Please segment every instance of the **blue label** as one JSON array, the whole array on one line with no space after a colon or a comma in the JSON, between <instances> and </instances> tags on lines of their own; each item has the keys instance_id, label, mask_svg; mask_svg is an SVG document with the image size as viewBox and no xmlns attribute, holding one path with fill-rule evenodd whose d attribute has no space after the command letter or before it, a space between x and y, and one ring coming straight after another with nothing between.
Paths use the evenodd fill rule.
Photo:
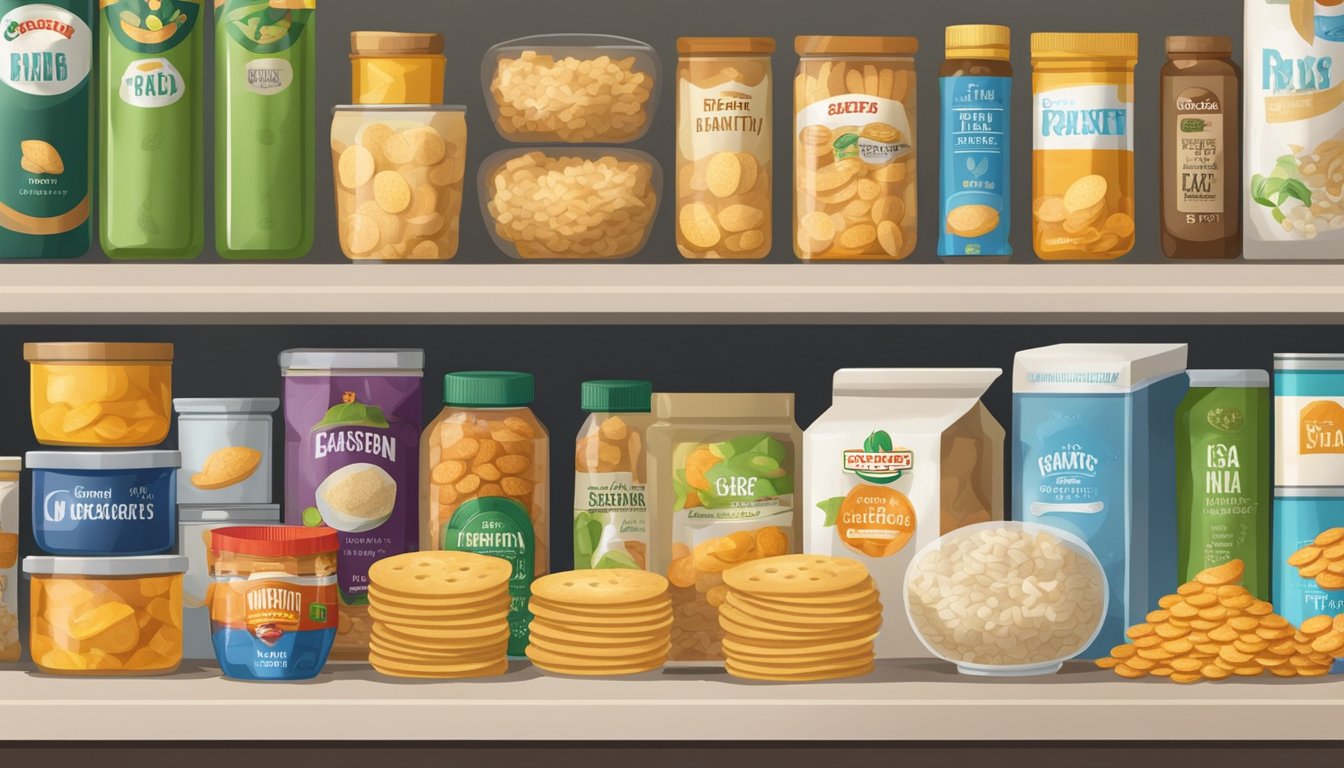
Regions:
<instances>
[{"instance_id":1,"label":"blue label","mask_svg":"<svg viewBox=\"0 0 1344 768\"><path fill-rule=\"evenodd\" d=\"M121 471L35 470L33 476L32 523L38 546L46 552L57 555L146 555L163 553L173 549L176 543L176 493L175 470L169 467Z\"/></svg>"},{"instance_id":2,"label":"blue label","mask_svg":"<svg viewBox=\"0 0 1344 768\"><path fill-rule=\"evenodd\" d=\"M941 78L942 126L940 235L938 248L939 256L1006 256L1012 253L1009 238L1011 214L1010 160L1011 142L1010 118L1011 78L958 76Z\"/></svg>"},{"instance_id":3,"label":"blue label","mask_svg":"<svg viewBox=\"0 0 1344 768\"><path fill-rule=\"evenodd\" d=\"M1323 614L1332 616L1344 613L1344 590L1327 590L1319 586L1314 579L1303 578L1294 567L1287 565L1288 558L1303 547L1312 544L1316 536L1331 528L1344 526L1344 498L1334 497L1275 498L1273 521L1274 530L1272 560L1272 602L1276 612L1296 627L1307 619ZM1337 661L1332 668L1332 674L1344 674L1344 661Z\"/></svg>"},{"instance_id":4,"label":"blue label","mask_svg":"<svg viewBox=\"0 0 1344 768\"><path fill-rule=\"evenodd\" d=\"M299 631L286 633L273 643L264 643L247 630L220 626L211 633L217 659L225 676L245 680L300 680L315 677L323 668L335 638L336 628Z\"/></svg>"}]
</instances>

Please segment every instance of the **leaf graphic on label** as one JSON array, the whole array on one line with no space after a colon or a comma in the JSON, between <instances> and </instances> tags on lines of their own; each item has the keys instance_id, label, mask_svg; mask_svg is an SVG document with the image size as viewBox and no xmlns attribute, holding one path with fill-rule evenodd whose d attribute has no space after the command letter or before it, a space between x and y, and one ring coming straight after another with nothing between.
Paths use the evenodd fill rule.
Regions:
<instances>
[{"instance_id":1,"label":"leaf graphic on label","mask_svg":"<svg viewBox=\"0 0 1344 768\"><path fill-rule=\"evenodd\" d=\"M976 173L976 166L975 162L973 158L968 157L966 160L966 165L968 172L972 173L972 174Z\"/></svg>"},{"instance_id":2,"label":"leaf graphic on label","mask_svg":"<svg viewBox=\"0 0 1344 768\"><path fill-rule=\"evenodd\" d=\"M835 497L818 502L816 506L825 514L823 525L826 527L833 527L836 525L839 513L843 504L845 497Z\"/></svg>"},{"instance_id":3,"label":"leaf graphic on label","mask_svg":"<svg viewBox=\"0 0 1344 768\"><path fill-rule=\"evenodd\" d=\"M870 434L864 443L864 450L869 453L879 453L890 452L893 448L893 442L889 434L882 430L877 430Z\"/></svg>"},{"instance_id":4,"label":"leaf graphic on label","mask_svg":"<svg viewBox=\"0 0 1344 768\"><path fill-rule=\"evenodd\" d=\"M852 133L847 133L837 138L833 143L834 148L838 151L847 149L856 145L859 141L859 135Z\"/></svg>"},{"instance_id":5,"label":"leaf graphic on label","mask_svg":"<svg viewBox=\"0 0 1344 768\"><path fill-rule=\"evenodd\" d=\"M974 172L977 177L983 176L988 170L989 165L988 162L988 158L983 158L976 168Z\"/></svg>"}]
</instances>

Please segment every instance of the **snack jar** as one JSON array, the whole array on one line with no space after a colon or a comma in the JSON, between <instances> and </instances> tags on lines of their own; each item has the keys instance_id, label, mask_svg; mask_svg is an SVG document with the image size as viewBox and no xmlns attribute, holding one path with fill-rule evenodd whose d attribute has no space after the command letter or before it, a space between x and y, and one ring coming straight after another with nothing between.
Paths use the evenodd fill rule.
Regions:
<instances>
[{"instance_id":1,"label":"snack jar","mask_svg":"<svg viewBox=\"0 0 1344 768\"><path fill-rule=\"evenodd\" d=\"M646 431L653 422L651 411L652 386L650 382L634 380L595 380L583 382L581 389L581 408L589 414L578 434L575 453L574 516L574 559L576 569L601 568L647 569L649 531L647 490Z\"/></svg>"},{"instance_id":2,"label":"snack jar","mask_svg":"<svg viewBox=\"0 0 1344 768\"><path fill-rule=\"evenodd\" d=\"M547 431L529 407L536 393L532 374L500 371L454 372L444 376L444 408L425 430L421 451L421 550L465 551L507 559L513 567L508 589L511 595L509 656L522 656L528 643L529 603L533 578L549 573L549 443Z\"/></svg>"},{"instance_id":3,"label":"snack jar","mask_svg":"<svg viewBox=\"0 0 1344 768\"><path fill-rule=\"evenodd\" d=\"M654 396L655 424L649 428L650 570L666 575L671 584L673 616L671 659L679 661L721 660L723 634L718 614L728 592L722 572L741 563L800 551L802 519L799 511L802 434L795 421L794 395L782 393L659 393Z\"/></svg>"},{"instance_id":4,"label":"snack jar","mask_svg":"<svg viewBox=\"0 0 1344 768\"><path fill-rule=\"evenodd\" d=\"M352 72L352 103L363 105L414 104L438 105L443 103L444 80L446 61L444 54L444 35L437 33L413 33L370 31L355 31L350 34L350 57Z\"/></svg>"},{"instance_id":5,"label":"snack jar","mask_svg":"<svg viewBox=\"0 0 1344 768\"><path fill-rule=\"evenodd\" d=\"M126 676L169 674L177 670L182 657L182 575L187 567L186 558L173 554L139 557L63 557L29 556L23 560L23 571L30 576L30 652L40 671L63 675Z\"/></svg>"},{"instance_id":6,"label":"snack jar","mask_svg":"<svg viewBox=\"0 0 1344 768\"><path fill-rule=\"evenodd\" d=\"M344 105L333 108L331 143L339 236L342 249L348 259L362 261L451 260L457 253L467 144L466 107L458 105L440 106L425 105L393 106Z\"/></svg>"},{"instance_id":7,"label":"snack jar","mask_svg":"<svg viewBox=\"0 0 1344 768\"><path fill-rule=\"evenodd\" d=\"M141 447L161 444L168 435L171 406L171 373L174 350L172 344L146 343L26 343L23 358L31 364L31 417L36 440L45 445L96 447Z\"/></svg>"},{"instance_id":8,"label":"snack jar","mask_svg":"<svg viewBox=\"0 0 1344 768\"><path fill-rule=\"evenodd\" d=\"M178 443L182 458L182 470L178 475L178 503L183 504L268 504L272 501L272 452L273 414L279 409L279 398L177 398L172 402L178 414Z\"/></svg>"},{"instance_id":9,"label":"snack jar","mask_svg":"<svg viewBox=\"0 0 1344 768\"><path fill-rule=\"evenodd\" d=\"M333 529L284 526L247 526L213 530L210 534L209 556L210 590L209 598L211 634L217 660L225 677L244 680L300 680L314 678L324 667L335 639L338 619L336 566L339 534Z\"/></svg>"},{"instance_id":10,"label":"snack jar","mask_svg":"<svg viewBox=\"0 0 1344 768\"><path fill-rule=\"evenodd\" d=\"M482 163L478 177L479 198L485 222L497 246L508 255L521 259L582 260L611 260L633 256L643 249L655 221L663 182L661 166L647 153L623 148L567 147L542 150L512 149L495 152Z\"/></svg>"},{"instance_id":11,"label":"snack jar","mask_svg":"<svg viewBox=\"0 0 1344 768\"><path fill-rule=\"evenodd\" d=\"M283 521L279 504L253 505L179 505L178 516L179 554L188 558L188 569L184 576L183 598L184 604L184 658L192 660L215 660L210 630L210 616L208 598L210 581L209 568L209 554L211 532L217 529L253 525L278 525Z\"/></svg>"},{"instance_id":12,"label":"snack jar","mask_svg":"<svg viewBox=\"0 0 1344 768\"><path fill-rule=\"evenodd\" d=\"M26 461L32 472L32 530L39 548L56 555L151 555L172 551L176 543L176 474L181 461L178 451L42 451L26 453Z\"/></svg>"},{"instance_id":13,"label":"snack jar","mask_svg":"<svg viewBox=\"0 0 1344 768\"><path fill-rule=\"evenodd\" d=\"M650 129L658 101L661 76L658 54L649 44L629 38L602 34L545 34L501 42L488 50L482 61L482 81L487 107L501 138L517 143L622 144L640 139Z\"/></svg>"},{"instance_id":14,"label":"snack jar","mask_svg":"<svg viewBox=\"0 0 1344 768\"><path fill-rule=\"evenodd\" d=\"M1276 487L1325 487L1344 486L1344 353L1285 353L1274 355L1273 386L1275 435L1274 452L1275 465L1273 482Z\"/></svg>"},{"instance_id":15,"label":"snack jar","mask_svg":"<svg viewBox=\"0 0 1344 768\"><path fill-rule=\"evenodd\" d=\"M834 36L798 36L794 47L801 58L795 80L794 171L795 192L794 209L795 253L800 260L894 260L907 258L916 246L917 232L915 55L919 43L914 37Z\"/></svg>"},{"instance_id":16,"label":"snack jar","mask_svg":"<svg viewBox=\"0 0 1344 768\"><path fill-rule=\"evenodd\" d=\"M685 37L679 39L676 193L678 214L677 246L687 259L761 259L771 250L772 132L772 90L771 55L776 48L773 38Z\"/></svg>"},{"instance_id":17,"label":"snack jar","mask_svg":"<svg viewBox=\"0 0 1344 768\"><path fill-rule=\"evenodd\" d=\"M1033 33L1032 39L1034 141L1033 164L1033 207L1035 252L1043 260L1102 260L1118 258L1129 252L1134 244L1134 70L1138 53L1138 35L1130 33Z\"/></svg>"},{"instance_id":18,"label":"snack jar","mask_svg":"<svg viewBox=\"0 0 1344 768\"><path fill-rule=\"evenodd\" d=\"M1273 513L1272 587L1274 611L1298 628L1305 620L1320 615L1337 616L1344 613L1344 576L1329 569L1340 560L1327 550L1337 546L1339 528L1344 528L1344 487L1318 487L1314 488L1276 488L1274 492ZM1305 548L1315 546L1319 552L1315 560L1296 567L1289 562ZM1344 674L1344 660L1336 660L1330 674Z\"/></svg>"},{"instance_id":19,"label":"snack jar","mask_svg":"<svg viewBox=\"0 0 1344 768\"><path fill-rule=\"evenodd\" d=\"M22 460L17 457L0 457L0 661L17 661L21 654L18 620L18 590L20 585L18 571L20 489L19 485Z\"/></svg>"}]
</instances>

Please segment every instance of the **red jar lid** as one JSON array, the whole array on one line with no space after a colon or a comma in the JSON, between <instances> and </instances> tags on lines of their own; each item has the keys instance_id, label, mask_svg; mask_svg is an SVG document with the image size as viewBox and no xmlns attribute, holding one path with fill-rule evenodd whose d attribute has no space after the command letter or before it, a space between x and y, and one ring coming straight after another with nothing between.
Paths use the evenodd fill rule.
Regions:
<instances>
[{"instance_id":1,"label":"red jar lid","mask_svg":"<svg viewBox=\"0 0 1344 768\"><path fill-rule=\"evenodd\" d=\"M210 546L212 553L228 552L266 557L304 556L335 552L338 548L338 534L334 529L296 526L241 526L212 530Z\"/></svg>"}]
</instances>

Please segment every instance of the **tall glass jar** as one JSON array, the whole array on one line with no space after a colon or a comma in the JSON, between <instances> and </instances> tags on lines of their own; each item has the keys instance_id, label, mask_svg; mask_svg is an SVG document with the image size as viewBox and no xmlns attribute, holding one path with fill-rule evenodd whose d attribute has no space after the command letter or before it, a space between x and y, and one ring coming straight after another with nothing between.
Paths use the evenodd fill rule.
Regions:
<instances>
[{"instance_id":1,"label":"tall glass jar","mask_svg":"<svg viewBox=\"0 0 1344 768\"><path fill-rule=\"evenodd\" d=\"M796 38L795 49L801 58L795 81L795 194L794 209L795 253L800 260L894 260L906 258L915 248L917 235L916 98L914 55L919 45L914 37L834 36L805 36Z\"/></svg>"},{"instance_id":2,"label":"tall glass jar","mask_svg":"<svg viewBox=\"0 0 1344 768\"><path fill-rule=\"evenodd\" d=\"M771 56L776 46L772 38L686 37L679 39L677 166L677 245L683 256L689 259L762 259L771 250L772 110Z\"/></svg>"}]
</instances>

